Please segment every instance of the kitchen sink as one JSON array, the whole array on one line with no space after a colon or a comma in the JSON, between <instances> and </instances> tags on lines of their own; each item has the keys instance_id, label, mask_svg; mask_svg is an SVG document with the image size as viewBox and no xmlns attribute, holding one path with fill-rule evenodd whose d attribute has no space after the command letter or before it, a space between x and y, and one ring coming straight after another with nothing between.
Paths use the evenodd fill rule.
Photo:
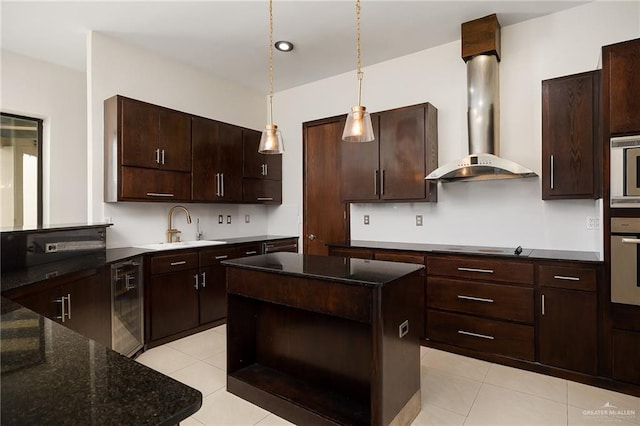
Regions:
<instances>
[{"instance_id":1,"label":"kitchen sink","mask_svg":"<svg viewBox=\"0 0 640 426\"><path fill-rule=\"evenodd\" d=\"M146 249L151 250L168 250L181 249L203 247L223 244L227 243L223 241L209 240L194 240L192 241L185 241L166 243L156 243L136 245L133 247Z\"/></svg>"}]
</instances>

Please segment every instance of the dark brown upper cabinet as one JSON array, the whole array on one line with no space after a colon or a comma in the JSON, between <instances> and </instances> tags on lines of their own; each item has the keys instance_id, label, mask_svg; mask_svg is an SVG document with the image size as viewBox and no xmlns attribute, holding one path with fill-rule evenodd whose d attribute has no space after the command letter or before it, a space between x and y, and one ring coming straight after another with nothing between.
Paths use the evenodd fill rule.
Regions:
<instances>
[{"instance_id":1,"label":"dark brown upper cabinet","mask_svg":"<svg viewBox=\"0 0 640 426\"><path fill-rule=\"evenodd\" d=\"M192 179L192 200L203 202L217 201L238 202L242 201L242 163L243 159L242 134L242 128L213 120L194 116L192 125L193 168Z\"/></svg>"},{"instance_id":2,"label":"dark brown upper cabinet","mask_svg":"<svg viewBox=\"0 0 640 426\"><path fill-rule=\"evenodd\" d=\"M282 200L282 155L264 154L259 153L258 149L262 133L254 130L243 129L243 147L244 151L243 172L243 193L242 198L244 202L251 203L281 204Z\"/></svg>"},{"instance_id":3,"label":"dark brown upper cabinet","mask_svg":"<svg viewBox=\"0 0 640 426\"><path fill-rule=\"evenodd\" d=\"M105 202L128 201L189 201L191 181L191 117L184 113L120 96L115 96L104 101L105 184Z\"/></svg>"},{"instance_id":4,"label":"dark brown upper cabinet","mask_svg":"<svg viewBox=\"0 0 640 426\"><path fill-rule=\"evenodd\" d=\"M542 200L559 199L596 199L601 197L601 177L602 151L599 147L600 136L600 70L582 73L542 81Z\"/></svg>"},{"instance_id":5,"label":"dark brown upper cabinet","mask_svg":"<svg viewBox=\"0 0 640 426\"><path fill-rule=\"evenodd\" d=\"M342 200L349 202L390 201L437 201L437 184L424 180L425 176L437 167L437 109L429 103L425 103L371 114L375 137L374 142L360 143L341 142L341 152Z\"/></svg>"},{"instance_id":6,"label":"dark brown upper cabinet","mask_svg":"<svg viewBox=\"0 0 640 426\"><path fill-rule=\"evenodd\" d=\"M640 39L632 40L603 47L602 51L603 67L603 90L604 94L603 101L605 115L608 115L608 128L611 136L622 136L640 133Z\"/></svg>"}]
</instances>

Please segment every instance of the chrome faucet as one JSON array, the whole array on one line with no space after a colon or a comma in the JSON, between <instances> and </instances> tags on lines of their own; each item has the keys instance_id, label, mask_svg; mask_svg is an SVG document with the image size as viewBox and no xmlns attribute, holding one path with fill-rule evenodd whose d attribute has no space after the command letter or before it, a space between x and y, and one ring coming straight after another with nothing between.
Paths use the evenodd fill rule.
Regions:
<instances>
[{"instance_id":1,"label":"chrome faucet","mask_svg":"<svg viewBox=\"0 0 640 426\"><path fill-rule=\"evenodd\" d=\"M176 209L181 209L185 212L186 216L187 223L190 224L191 222L191 217L189 211L183 206L175 206L170 209L168 216L167 242L170 243L174 241L174 234L176 237L176 241L179 242L181 237L178 235L181 231L173 228L172 222L172 218L173 214Z\"/></svg>"}]
</instances>

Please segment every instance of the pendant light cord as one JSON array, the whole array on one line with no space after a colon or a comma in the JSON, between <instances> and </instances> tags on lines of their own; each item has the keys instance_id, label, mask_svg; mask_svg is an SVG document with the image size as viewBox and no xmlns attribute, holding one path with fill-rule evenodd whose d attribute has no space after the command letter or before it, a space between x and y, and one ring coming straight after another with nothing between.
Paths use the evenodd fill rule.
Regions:
<instances>
[{"instance_id":1,"label":"pendant light cord","mask_svg":"<svg viewBox=\"0 0 640 426\"><path fill-rule=\"evenodd\" d=\"M270 0L269 3L269 116L270 114L269 121L272 126L273 124L273 48L274 44L273 39L273 17L272 6L273 0Z\"/></svg>"},{"instance_id":2,"label":"pendant light cord","mask_svg":"<svg viewBox=\"0 0 640 426\"><path fill-rule=\"evenodd\" d=\"M361 33L360 24L360 0L356 0L356 27L357 35L356 42L357 64L358 94L358 105L361 105L362 83L363 74L361 70L361 62L360 31Z\"/></svg>"}]
</instances>

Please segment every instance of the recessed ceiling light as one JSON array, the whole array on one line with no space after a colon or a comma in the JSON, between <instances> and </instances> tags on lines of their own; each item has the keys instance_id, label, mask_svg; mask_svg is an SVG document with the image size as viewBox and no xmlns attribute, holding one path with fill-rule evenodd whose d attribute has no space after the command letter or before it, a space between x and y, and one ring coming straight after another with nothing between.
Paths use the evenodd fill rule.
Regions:
<instances>
[{"instance_id":1,"label":"recessed ceiling light","mask_svg":"<svg viewBox=\"0 0 640 426\"><path fill-rule=\"evenodd\" d=\"M275 48L280 51L284 52L288 52L293 50L294 46L292 42L286 41L277 41L275 44Z\"/></svg>"}]
</instances>

